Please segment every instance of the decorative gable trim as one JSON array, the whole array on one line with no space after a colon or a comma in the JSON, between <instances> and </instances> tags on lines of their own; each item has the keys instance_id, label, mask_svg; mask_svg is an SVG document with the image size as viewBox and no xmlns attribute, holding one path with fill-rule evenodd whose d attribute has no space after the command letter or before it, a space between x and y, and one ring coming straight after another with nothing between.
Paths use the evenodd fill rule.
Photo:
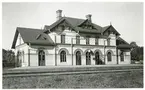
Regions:
<instances>
[{"instance_id":1,"label":"decorative gable trim","mask_svg":"<svg viewBox=\"0 0 145 90\"><path fill-rule=\"evenodd\" d=\"M103 34L109 30L111 27L113 31L116 32L117 35L120 35L119 31L118 33L117 30L111 25L107 28L105 28L107 29L103 31Z\"/></svg>"},{"instance_id":2,"label":"decorative gable trim","mask_svg":"<svg viewBox=\"0 0 145 90\"><path fill-rule=\"evenodd\" d=\"M15 49L16 41L17 43L18 35L20 34L17 29L16 30L13 41L12 46L12 47L10 48Z\"/></svg>"},{"instance_id":3,"label":"decorative gable trim","mask_svg":"<svg viewBox=\"0 0 145 90\"><path fill-rule=\"evenodd\" d=\"M44 35L40 34L38 34L36 38L36 40L46 40L47 39Z\"/></svg>"},{"instance_id":4,"label":"decorative gable trim","mask_svg":"<svg viewBox=\"0 0 145 90\"><path fill-rule=\"evenodd\" d=\"M93 24L87 19L83 21L83 22L78 25L78 27L82 27L83 29L83 26L87 26L88 28L86 29L96 29L97 30L97 28L95 28Z\"/></svg>"},{"instance_id":5,"label":"decorative gable trim","mask_svg":"<svg viewBox=\"0 0 145 90\"><path fill-rule=\"evenodd\" d=\"M49 29L44 31L44 33L49 33L52 29L56 27L60 24L65 21L68 25L70 27L74 30L76 29L63 17L62 18L51 25L50 24L50 28Z\"/></svg>"}]
</instances>

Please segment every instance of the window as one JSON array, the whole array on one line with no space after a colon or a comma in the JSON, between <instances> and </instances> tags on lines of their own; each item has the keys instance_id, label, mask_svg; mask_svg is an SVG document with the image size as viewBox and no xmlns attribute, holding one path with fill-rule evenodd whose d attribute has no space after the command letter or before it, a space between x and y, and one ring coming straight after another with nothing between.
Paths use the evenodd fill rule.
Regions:
<instances>
[{"instance_id":1,"label":"window","mask_svg":"<svg viewBox=\"0 0 145 90\"><path fill-rule=\"evenodd\" d=\"M112 52L108 52L107 57L108 61L111 61L112 60L111 53Z\"/></svg>"},{"instance_id":2,"label":"window","mask_svg":"<svg viewBox=\"0 0 145 90\"><path fill-rule=\"evenodd\" d=\"M120 56L121 61L124 61L124 53L122 52L121 51Z\"/></svg>"},{"instance_id":3,"label":"window","mask_svg":"<svg viewBox=\"0 0 145 90\"><path fill-rule=\"evenodd\" d=\"M17 53L17 65L18 67L21 66L21 52L19 50Z\"/></svg>"},{"instance_id":4,"label":"window","mask_svg":"<svg viewBox=\"0 0 145 90\"><path fill-rule=\"evenodd\" d=\"M22 53L22 58L24 64L24 58L25 60L24 55L24 50Z\"/></svg>"},{"instance_id":5,"label":"window","mask_svg":"<svg viewBox=\"0 0 145 90\"><path fill-rule=\"evenodd\" d=\"M19 50L17 53L17 59L19 63L21 60L21 52Z\"/></svg>"},{"instance_id":6,"label":"window","mask_svg":"<svg viewBox=\"0 0 145 90\"><path fill-rule=\"evenodd\" d=\"M61 35L61 43L63 43L64 45L65 41L65 35Z\"/></svg>"},{"instance_id":7,"label":"window","mask_svg":"<svg viewBox=\"0 0 145 90\"><path fill-rule=\"evenodd\" d=\"M86 43L88 46L89 42L89 38L86 38Z\"/></svg>"},{"instance_id":8,"label":"window","mask_svg":"<svg viewBox=\"0 0 145 90\"><path fill-rule=\"evenodd\" d=\"M80 36L76 36L76 44L80 44Z\"/></svg>"},{"instance_id":9,"label":"window","mask_svg":"<svg viewBox=\"0 0 145 90\"><path fill-rule=\"evenodd\" d=\"M98 45L98 40L99 42L98 38L95 38L95 45Z\"/></svg>"},{"instance_id":10,"label":"window","mask_svg":"<svg viewBox=\"0 0 145 90\"><path fill-rule=\"evenodd\" d=\"M40 66L45 66L45 52L42 50L41 49L38 53L38 59L39 57L38 64Z\"/></svg>"},{"instance_id":11,"label":"window","mask_svg":"<svg viewBox=\"0 0 145 90\"><path fill-rule=\"evenodd\" d=\"M107 45L110 46L110 38L108 38L107 41Z\"/></svg>"},{"instance_id":12,"label":"window","mask_svg":"<svg viewBox=\"0 0 145 90\"><path fill-rule=\"evenodd\" d=\"M60 56L60 62L66 62L66 52L65 51L61 51Z\"/></svg>"}]
</instances>

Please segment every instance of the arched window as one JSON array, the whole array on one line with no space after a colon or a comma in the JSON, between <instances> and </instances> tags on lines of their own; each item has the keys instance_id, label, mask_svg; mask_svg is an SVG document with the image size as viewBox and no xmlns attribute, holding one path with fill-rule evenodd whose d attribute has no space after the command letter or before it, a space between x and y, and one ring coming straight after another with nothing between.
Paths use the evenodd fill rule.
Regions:
<instances>
[{"instance_id":1,"label":"arched window","mask_svg":"<svg viewBox=\"0 0 145 90\"><path fill-rule=\"evenodd\" d=\"M61 51L60 56L60 62L66 62L66 52L65 51Z\"/></svg>"},{"instance_id":2,"label":"arched window","mask_svg":"<svg viewBox=\"0 0 145 90\"><path fill-rule=\"evenodd\" d=\"M122 52L121 51L120 56L121 61L124 61L124 53Z\"/></svg>"},{"instance_id":3,"label":"arched window","mask_svg":"<svg viewBox=\"0 0 145 90\"><path fill-rule=\"evenodd\" d=\"M86 54L86 65L91 65L91 53L87 51Z\"/></svg>"},{"instance_id":4,"label":"arched window","mask_svg":"<svg viewBox=\"0 0 145 90\"><path fill-rule=\"evenodd\" d=\"M112 60L111 53L112 52L108 52L107 57L108 61L111 61Z\"/></svg>"},{"instance_id":5,"label":"arched window","mask_svg":"<svg viewBox=\"0 0 145 90\"><path fill-rule=\"evenodd\" d=\"M39 66L45 66L45 52L42 50L40 50L38 54L39 60Z\"/></svg>"},{"instance_id":6,"label":"arched window","mask_svg":"<svg viewBox=\"0 0 145 90\"><path fill-rule=\"evenodd\" d=\"M76 53L76 65L81 65L81 53L82 52L78 51Z\"/></svg>"}]
</instances>

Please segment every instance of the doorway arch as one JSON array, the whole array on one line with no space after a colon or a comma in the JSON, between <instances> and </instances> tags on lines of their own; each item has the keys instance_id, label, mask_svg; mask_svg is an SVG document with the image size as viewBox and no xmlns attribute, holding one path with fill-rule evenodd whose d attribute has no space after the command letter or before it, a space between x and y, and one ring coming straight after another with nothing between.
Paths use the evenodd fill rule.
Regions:
<instances>
[{"instance_id":1,"label":"doorway arch","mask_svg":"<svg viewBox=\"0 0 145 90\"><path fill-rule=\"evenodd\" d=\"M107 56L107 60L110 61L112 61L112 57L111 52L108 52Z\"/></svg>"}]
</instances>

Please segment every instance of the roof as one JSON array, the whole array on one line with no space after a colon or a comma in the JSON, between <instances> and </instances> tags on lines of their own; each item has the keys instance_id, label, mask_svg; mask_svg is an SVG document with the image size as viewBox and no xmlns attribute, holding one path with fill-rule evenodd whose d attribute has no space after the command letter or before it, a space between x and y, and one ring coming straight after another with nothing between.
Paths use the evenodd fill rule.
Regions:
<instances>
[{"instance_id":1,"label":"roof","mask_svg":"<svg viewBox=\"0 0 145 90\"><path fill-rule=\"evenodd\" d=\"M112 25L107 25L109 26L102 27L94 23L90 22L88 24L93 26L95 28L88 29L82 28L78 25L83 25L84 23L88 21L88 19L83 19L68 17L63 17L61 18L53 23L54 24L49 25L45 25L44 30L38 29L27 28L19 27L16 29L16 31L13 43L12 48L15 48L15 46L19 32L22 37L23 41L28 44L28 43L40 45L54 45L54 43L48 34L54 28L59 24L64 22L64 20L67 24L68 25L75 31L83 36L87 36L88 35L89 36L98 37L107 38L107 34L106 36L102 34L111 28L111 30L115 31L116 32L120 35ZM128 43L120 38L117 39L120 40L126 43ZM84 34L88 34L86 35Z\"/></svg>"},{"instance_id":2,"label":"roof","mask_svg":"<svg viewBox=\"0 0 145 90\"><path fill-rule=\"evenodd\" d=\"M62 17L61 19L55 22L51 25L50 26L44 25L46 26L45 29L47 29L43 31L46 32L50 32L47 30L50 30L60 23L64 21L66 21L76 32L80 31L81 32L88 32L97 33L101 33L102 31L101 32L102 28L102 27L93 23L91 24L98 30L92 29L90 30L81 28L77 26L79 25L83 23L85 23L83 22L87 20L86 19L82 19L69 17Z\"/></svg>"},{"instance_id":3,"label":"roof","mask_svg":"<svg viewBox=\"0 0 145 90\"><path fill-rule=\"evenodd\" d=\"M130 45L126 44L121 44L117 46L117 48L122 49L128 49L126 48L130 49L132 47Z\"/></svg>"},{"instance_id":4,"label":"roof","mask_svg":"<svg viewBox=\"0 0 145 90\"><path fill-rule=\"evenodd\" d=\"M77 27L77 26L85 21L85 19L74 18L70 17L64 17L73 27Z\"/></svg>"},{"instance_id":5,"label":"roof","mask_svg":"<svg viewBox=\"0 0 145 90\"><path fill-rule=\"evenodd\" d=\"M111 26L113 31L114 31L119 35L120 35L118 31L117 33L117 30L111 25L107 25L109 26L102 27L94 23L91 23L91 25L96 29L89 29L91 30L87 29L84 29L79 27L80 25L87 21L87 19L74 18L70 17L62 17L62 18L56 21L52 24L50 26L46 25L45 26L44 28L46 29L42 32L47 33L49 33L51 30L52 29L60 23L64 21L66 21L72 29L76 31L76 32L80 31L78 32L91 33L103 33L108 30L109 30L109 29Z\"/></svg>"},{"instance_id":6,"label":"roof","mask_svg":"<svg viewBox=\"0 0 145 90\"><path fill-rule=\"evenodd\" d=\"M111 26L109 25L107 26L106 26L102 28L102 32L103 32L109 28Z\"/></svg>"},{"instance_id":7,"label":"roof","mask_svg":"<svg viewBox=\"0 0 145 90\"><path fill-rule=\"evenodd\" d=\"M129 49L131 48L130 44L125 41L125 40L120 37L118 37L117 40L118 42L122 42L117 44L117 48L122 49L130 48Z\"/></svg>"},{"instance_id":8,"label":"roof","mask_svg":"<svg viewBox=\"0 0 145 90\"><path fill-rule=\"evenodd\" d=\"M13 48L15 48L15 46L18 36L18 34L20 34L25 44L26 43L29 44L27 43L42 45L54 45L54 43L50 37L50 36L44 33L43 33L41 29L35 29L29 28L17 27L13 42L12 47Z\"/></svg>"},{"instance_id":9,"label":"roof","mask_svg":"<svg viewBox=\"0 0 145 90\"><path fill-rule=\"evenodd\" d=\"M124 38L118 37L117 40L123 42L124 44L128 44L128 45L130 44L123 39Z\"/></svg>"}]
</instances>

